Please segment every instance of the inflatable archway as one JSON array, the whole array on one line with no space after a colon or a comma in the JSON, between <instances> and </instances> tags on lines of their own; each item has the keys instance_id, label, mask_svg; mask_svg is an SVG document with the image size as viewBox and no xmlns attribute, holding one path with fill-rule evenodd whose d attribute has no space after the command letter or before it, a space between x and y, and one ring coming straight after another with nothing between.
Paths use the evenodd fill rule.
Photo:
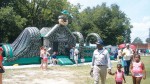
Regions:
<instances>
[{"instance_id":1,"label":"inflatable archway","mask_svg":"<svg viewBox=\"0 0 150 84\"><path fill-rule=\"evenodd\" d=\"M83 35L79 32L71 32L75 35L78 36L79 40L79 46L84 46L84 39Z\"/></svg>"},{"instance_id":2,"label":"inflatable archway","mask_svg":"<svg viewBox=\"0 0 150 84\"><path fill-rule=\"evenodd\" d=\"M100 40L102 40L100 36L96 33L91 33L87 35L86 40L86 46L89 46L90 41L89 43L91 37L95 37L97 41Z\"/></svg>"},{"instance_id":3,"label":"inflatable archway","mask_svg":"<svg viewBox=\"0 0 150 84\"><path fill-rule=\"evenodd\" d=\"M79 45L80 57L83 57L83 53L82 50L83 52L84 43L84 39L83 35L79 32L72 32L74 36L75 34L79 39Z\"/></svg>"}]
</instances>

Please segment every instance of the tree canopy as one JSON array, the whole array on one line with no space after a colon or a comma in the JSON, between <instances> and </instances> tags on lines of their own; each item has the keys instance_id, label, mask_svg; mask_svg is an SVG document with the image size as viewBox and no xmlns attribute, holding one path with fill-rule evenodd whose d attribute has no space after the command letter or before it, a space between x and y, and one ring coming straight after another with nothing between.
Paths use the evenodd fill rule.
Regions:
<instances>
[{"instance_id":1,"label":"tree canopy","mask_svg":"<svg viewBox=\"0 0 150 84\"><path fill-rule=\"evenodd\" d=\"M82 33L84 37L84 38L90 33L98 33L101 37L107 46L107 44L115 45L118 44L125 42L130 42L130 36L132 25L130 24L130 20L126 15L125 13L120 10L118 5L113 3L110 7L105 4L107 3L103 3L92 8L88 7L79 13L79 9L83 6L79 5L81 4L73 5L66 1L68 0L1 0L0 7L0 23L1 21L0 30L0 43L3 42L13 42L23 29L29 26L33 26L38 28L40 29L43 27L51 27L58 23L58 17L61 13L61 11L66 10L68 10L70 15L69 14L69 19L70 24L67 26L71 29L72 33L74 31L78 31ZM70 17L71 16L73 16L73 18ZM94 41L94 38L90 38L93 39Z\"/></svg>"},{"instance_id":2,"label":"tree canopy","mask_svg":"<svg viewBox=\"0 0 150 84\"><path fill-rule=\"evenodd\" d=\"M146 41L148 43L150 43L150 38L147 38Z\"/></svg>"},{"instance_id":3,"label":"tree canopy","mask_svg":"<svg viewBox=\"0 0 150 84\"><path fill-rule=\"evenodd\" d=\"M141 39L138 37L136 37L132 43L138 44L142 44L143 43Z\"/></svg>"},{"instance_id":4,"label":"tree canopy","mask_svg":"<svg viewBox=\"0 0 150 84\"><path fill-rule=\"evenodd\" d=\"M116 4L112 4L111 7L106 6L106 3L101 4L103 5L97 5L97 6L92 8L88 7L79 14L79 23L72 27L73 28L79 28L80 32L86 37L88 33L90 33L94 32L99 34L104 41L106 45L109 44L115 45L118 44L125 42L130 42L130 36L132 25L130 25L130 19L126 17L126 14L120 10L118 5Z\"/></svg>"}]
</instances>

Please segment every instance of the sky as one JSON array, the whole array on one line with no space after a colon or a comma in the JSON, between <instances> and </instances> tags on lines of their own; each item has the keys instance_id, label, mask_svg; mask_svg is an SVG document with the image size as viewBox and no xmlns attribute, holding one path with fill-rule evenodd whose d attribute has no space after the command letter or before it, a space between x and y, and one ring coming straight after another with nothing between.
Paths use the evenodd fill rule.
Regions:
<instances>
[{"instance_id":1,"label":"sky","mask_svg":"<svg viewBox=\"0 0 150 84\"><path fill-rule=\"evenodd\" d=\"M149 36L150 20L150 0L68 0L70 3L76 5L78 3L79 3L83 6L81 6L82 10L89 6L90 7L94 7L98 5L100 5L104 2L106 2L106 5L109 6L112 4L117 4L120 8L120 10L124 12L127 16L127 17L131 19L130 21L133 26L133 28L131 30L132 32L130 36L131 36L131 42L133 42L133 40L137 37L138 37L145 43L146 38L150 37Z\"/></svg>"}]
</instances>

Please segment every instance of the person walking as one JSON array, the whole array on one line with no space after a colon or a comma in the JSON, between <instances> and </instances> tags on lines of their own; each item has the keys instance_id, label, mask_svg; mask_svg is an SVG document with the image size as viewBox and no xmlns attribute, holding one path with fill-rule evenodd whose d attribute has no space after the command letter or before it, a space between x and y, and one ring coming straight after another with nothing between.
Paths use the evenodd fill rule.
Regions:
<instances>
[{"instance_id":1,"label":"person walking","mask_svg":"<svg viewBox=\"0 0 150 84\"><path fill-rule=\"evenodd\" d=\"M111 66L110 57L109 53L107 49L103 48L103 41L102 40L98 40L100 41L96 42L97 46L97 48L95 51L94 49L92 61L92 66L91 71L93 71L94 84L99 84L99 78L101 78L101 84L105 84L106 81L107 69L108 66L108 73L111 74Z\"/></svg>"},{"instance_id":2,"label":"person walking","mask_svg":"<svg viewBox=\"0 0 150 84\"><path fill-rule=\"evenodd\" d=\"M123 84L123 79L125 84L126 83L125 76L124 77L124 72L121 70L122 66L121 64L117 64L117 71L111 75L115 75L115 80L116 84Z\"/></svg>"},{"instance_id":3,"label":"person walking","mask_svg":"<svg viewBox=\"0 0 150 84\"><path fill-rule=\"evenodd\" d=\"M3 50L2 46L1 48L0 46L0 67L3 71L4 69L4 68L2 64L3 58L2 54ZM2 73L0 73L0 84L2 84Z\"/></svg>"},{"instance_id":4,"label":"person walking","mask_svg":"<svg viewBox=\"0 0 150 84\"><path fill-rule=\"evenodd\" d=\"M131 58L133 55L133 51L130 47L130 44L127 43L126 46L127 47L123 49L123 54L122 54L124 59L123 59L126 64L126 66L124 66L124 69L125 75L129 75L129 70L131 59Z\"/></svg>"},{"instance_id":5,"label":"person walking","mask_svg":"<svg viewBox=\"0 0 150 84\"><path fill-rule=\"evenodd\" d=\"M130 69L132 76L133 84L140 84L143 77L144 80L145 78L146 80L146 72L144 63L142 62L139 54L136 54L134 57L134 62L131 63Z\"/></svg>"}]
</instances>

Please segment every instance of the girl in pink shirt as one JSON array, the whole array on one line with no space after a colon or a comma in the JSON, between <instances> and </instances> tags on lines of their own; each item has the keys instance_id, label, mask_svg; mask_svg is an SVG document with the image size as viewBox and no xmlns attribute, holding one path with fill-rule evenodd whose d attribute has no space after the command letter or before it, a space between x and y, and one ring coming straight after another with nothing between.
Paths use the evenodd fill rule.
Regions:
<instances>
[{"instance_id":1,"label":"girl in pink shirt","mask_svg":"<svg viewBox=\"0 0 150 84\"><path fill-rule=\"evenodd\" d=\"M48 56L50 56L50 55L45 48L44 51L42 54L43 63L42 68L43 70L47 70L48 64ZM45 66L44 67L44 65L45 65Z\"/></svg>"},{"instance_id":2,"label":"girl in pink shirt","mask_svg":"<svg viewBox=\"0 0 150 84\"><path fill-rule=\"evenodd\" d=\"M133 84L140 84L142 78L145 79L146 79L146 73L144 63L139 60L141 59L139 54L136 54L134 57L134 61L132 63L130 67L131 75L132 73Z\"/></svg>"},{"instance_id":3,"label":"girl in pink shirt","mask_svg":"<svg viewBox=\"0 0 150 84\"><path fill-rule=\"evenodd\" d=\"M117 64L117 71L114 73L111 74L116 76L115 77L116 84L122 84L123 81L123 79L125 84L126 82L124 75L124 72L121 70L122 66L121 64Z\"/></svg>"}]
</instances>

